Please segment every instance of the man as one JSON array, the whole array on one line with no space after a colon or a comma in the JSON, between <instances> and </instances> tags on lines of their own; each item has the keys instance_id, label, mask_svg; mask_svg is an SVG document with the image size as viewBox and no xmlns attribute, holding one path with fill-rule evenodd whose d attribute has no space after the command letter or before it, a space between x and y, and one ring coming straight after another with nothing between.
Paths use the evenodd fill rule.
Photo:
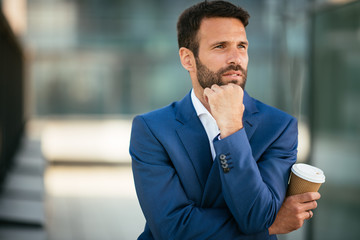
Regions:
<instances>
[{"instance_id":1,"label":"man","mask_svg":"<svg viewBox=\"0 0 360 240\"><path fill-rule=\"evenodd\" d=\"M320 198L319 193L310 193L289 197L284 201L290 169L296 160L297 150L297 121L287 114L253 99L244 91L247 75L248 53L248 43L245 30L249 16L246 11L227 2L217 1L200 3L184 11L178 21L179 54L182 65L189 72L193 87L192 91L180 101L158 110L134 118L130 146L135 184L140 204L147 222L144 231L138 239L277 239L275 234L286 233L301 227L304 220L312 217L311 209L316 207L316 200Z\"/></svg>"}]
</instances>

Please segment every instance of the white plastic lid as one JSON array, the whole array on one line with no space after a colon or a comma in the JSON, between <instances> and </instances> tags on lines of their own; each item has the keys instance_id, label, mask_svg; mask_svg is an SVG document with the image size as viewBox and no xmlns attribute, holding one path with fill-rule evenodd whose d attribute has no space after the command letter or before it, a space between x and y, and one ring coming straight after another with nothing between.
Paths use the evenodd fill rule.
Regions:
<instances>
[{"instance_id":1,"label":"white plastic lid","mask_svg":"<svg viewBox=\"0 0 360 240\"><path fill-rule=\"evenodd\" d=\"M313 166L307 164L299 163L298 164L294 164L292 167L292 172L299 177L311 182L318 183L324 183L325 181L325 176L322 170Z\"/></svg>"}]
</instances>

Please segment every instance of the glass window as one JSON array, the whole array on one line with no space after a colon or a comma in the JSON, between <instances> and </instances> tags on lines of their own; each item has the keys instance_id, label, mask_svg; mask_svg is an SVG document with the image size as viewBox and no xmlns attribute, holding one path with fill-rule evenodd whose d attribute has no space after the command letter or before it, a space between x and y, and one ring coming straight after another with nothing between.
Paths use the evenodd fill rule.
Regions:
<instances>
[{"instance_id":1,"label":"glass window","mask_svg":"<svg viewBox=\"0 0 360 240\"><path fill-rule=\"evenodd\" d=\"M360 218L360 176L359 172L360 166L360 110L359 106L360 100L360 37L359 33L360 25L360 1L339 7L332 7L316 13L314 20L314 43L312 97L312 108L314 145L313 160L314 164L321 167L327 175L326 183L321 188L323 198L320 202L314 221L314 239L357 239L360 234Z\"/></svg>"}]
</instances>

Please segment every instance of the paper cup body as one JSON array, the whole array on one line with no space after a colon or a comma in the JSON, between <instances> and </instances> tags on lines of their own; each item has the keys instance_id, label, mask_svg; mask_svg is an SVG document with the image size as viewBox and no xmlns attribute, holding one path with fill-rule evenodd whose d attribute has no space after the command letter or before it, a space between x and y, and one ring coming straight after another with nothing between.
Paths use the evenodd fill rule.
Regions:
<instances>
[{"instance_id":1,"label":"paper cup body","mask_svg":"<svg viewBox=\"0 0 360 240\"><path fill-rule=\"evenodd\" d=\"M302 164L294 164L291 170L289 186L288 187L287 195L289 196L308 192L316 192L320 189L321 184L325 182L325 177L323 171L318 168L314 167L310 165L304 164L300 163Z\"/></svg>"}]
</instances>

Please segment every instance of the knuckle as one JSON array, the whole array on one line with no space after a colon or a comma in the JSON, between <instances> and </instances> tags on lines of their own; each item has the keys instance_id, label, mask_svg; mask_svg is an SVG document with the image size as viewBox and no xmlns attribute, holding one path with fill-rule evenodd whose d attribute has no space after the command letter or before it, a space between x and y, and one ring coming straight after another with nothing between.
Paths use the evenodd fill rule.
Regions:
<instances>
[{"instance_id":1,"label":"knuckle","mask_svg":"<svg viewBox=\"0 0 360 240\"><path fill-rule=\"evenodd\" d=\"M304 198L307 200L313 200L314 197L313 192L306 192L308 193L304 193Z\"/></svg>"},{"instance_id":2,"label":"knuckle","mask_svg":"<svg viewBox=\"0 0 360 240\"><path fill-rule=\"evenodd\" d=\"M320 198L320 194L317 192L311 192L311 198L312 200L316 200Z\"/></svg>"},{"instance_id":3,"label":"knuckle","mask_svg":"<svg viewBox=\"0 0 360 240\"><path fill-rule=\"evenodd\" d=\"M294 209L295 213L299 214L300 212L301 214L302 210L300 206L295 206Z\"/></svg>"},{"instance_id":4,"label":"knuckle","mask_svg":"<svg viewBox=\"0 0 360 240\"><path fill-rule=\"evenodd\" d=\"M309 192L308 195L309 193L309 198L312 199L312 200L316 198L316 193L314 192Z\"/></svg>"}]
</instances>

